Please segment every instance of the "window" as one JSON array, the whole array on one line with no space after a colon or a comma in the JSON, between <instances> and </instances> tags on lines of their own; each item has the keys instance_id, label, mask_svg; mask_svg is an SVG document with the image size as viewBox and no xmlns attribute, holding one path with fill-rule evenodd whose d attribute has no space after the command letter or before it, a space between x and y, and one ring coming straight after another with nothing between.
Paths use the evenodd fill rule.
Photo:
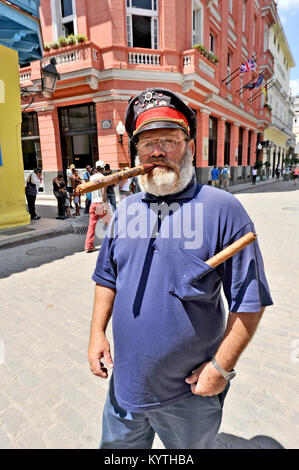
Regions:
<instances>
[{"instance_id":1,"label":"window","mask_svg":"<svg viewBox=\"0 0 299 470\"><path fill-rule=\"evenodd\" d=\"M159 45L158 36L159 38L158 17L158 0L127 0L127 41L128 47L137 47L153 49L158 49Z\"/></svg>"},{"instance_id":2,"label":"window","mask_svg":"<svg viewBox=\"0 0 299 470\"><path fill-rule=\"evenodd\" d=\"M231 64L232 60L231 57L231 53L229 52L228 51L227 58L227 76L228 78L231 74ZM227 83L228 90L229 89L231 88L231 82Z\"/></svg>"},{"instance_id":3,"label":"window","mask_svg":"<svg viewBox=\"0 0 299 470\"><path fill-rule=\"evenodd\" d=\"M213 52L214 54L215 50L215 39L214 35L210 33L209 38L209 48L210 52Z\"/></svg>"},{"instance_id":4,"label":"window","mask_svg":"<svg viewBox=\"0 0 299 470\"><path fill-rule=\"evenodd\" d=\"M233 9L233 0L229 0L229 11L232 15Z\"/></svg>"},{"instance_id":5,"label":"window","mask_svg":"<svg viewBox=\"0 0 299 470\"><path fill-rule=\"evenodd\" d=\"M77 26L76 17L75 0L51 0L52 21L53 25L53 36L56 40L62 36L66 37L71 34L77 34Z\"/></svg>"},{"instance_id":6,"label":"window","mask_svg":"<svg viewBox=\"0 0 299 470\"><path fill-rule=\"evenodd\" d=\"M211 117L209 119L209 153L208 162L209 166L211 166L216 165L217 159L217 125L218 123L217 118Z\"/></svg>"},{"instance_id":7,"label":"window","mask_svg":"<svg viewBox=\"0 0 299 470\"><path fill-rule=\"evenodd\" d=\"M256 21L257 21L256 17L254 17L253 26L253 31L252 44L253 48L255 46L255 42L256 28Z\"/></svg>"},{"instance_id":8,"label":"window","mask_svg":"<svg viewBox=\"0 0 299 470\"><path fill-rule=\"evenodd\" d=\"M248 167L250 165L250 161L251 147L252 131L249 131L248 134L248 144L247 159L247 163Z\"/></svg>"},{"instance_id":9,"label":"window","mask_svg":"<svg viewBox=\"0 0 299 470\"><path fill-rule=\"evenodd\" d=\"M242 27L242 31L245 32L246 24L246 0L243 0L243 16Z\"/></svg>"},{"instance_id":10,"label":"window","mask_svg":"<svg viewBox=\"0 0 299 470\"><path fill-rule=\"evenodd\" d=\"M224 158L224 165L230 165L230 148L231 130L231 124L227 122L225 124L225 139Z\"/></svg>"},{"instance_id":11,"label":"window","mask_svg":"<svg viewBox=\"0 0 299 470\"><path fill-rule=\"evenodd\" d=\"M269 29L267 25L265 23L264 34L264 53L268 48L268 39Z\"/></svg>"},{"instance_id":12,"label":"window","mask_svg":"<svg viewBox=\"0 0 299 470\"><path fill-rule=\"evenodd\" d=\"M192 17L192 45L203 43L203 7L201 3L197 0L193 0L192 3L193 12Z\"/></svg>"},{"instance_id":13,"label":"window","mask_svg":"<svg viewBox=\"0 0 299 470\"><path fill-rule=\"evenodd\" d=\"M240 166L242 165L243 147L243 129L241 126L239 129L239 137L238 154L238 165Z\"/></svg>"},{"instance_id":14,"label":"window","mask_svg":"<svg viewBox=\"0 0 299 470\"><path fill-rule=\"evenodd\" d=\"M27 113L25 112L23 113L22 114L22 118L21 133L22 137L33 136L39 136L38 120L36 112L31 112Z\"/></svg>"}]
</instances>

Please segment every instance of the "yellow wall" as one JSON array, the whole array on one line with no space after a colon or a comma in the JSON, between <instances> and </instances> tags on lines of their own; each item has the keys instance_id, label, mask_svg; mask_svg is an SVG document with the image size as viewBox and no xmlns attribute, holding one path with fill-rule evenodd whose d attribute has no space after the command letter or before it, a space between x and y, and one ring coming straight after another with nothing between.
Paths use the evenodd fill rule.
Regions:
<instances>
[{"instance_id":1,"label":"yellow wall","mask_svg":"<svg viewBox=\"0 0 299 470\"><path fill-rule=\"evenodd\" d=\"M2 159L2 164L0 167L0 229L27 224L30 222L30 216L26 211L24 187L24 172L21 141L21 109L19 79L18 52L0 45L0 121L0 140Z\"/></svg>"}]
</instances>

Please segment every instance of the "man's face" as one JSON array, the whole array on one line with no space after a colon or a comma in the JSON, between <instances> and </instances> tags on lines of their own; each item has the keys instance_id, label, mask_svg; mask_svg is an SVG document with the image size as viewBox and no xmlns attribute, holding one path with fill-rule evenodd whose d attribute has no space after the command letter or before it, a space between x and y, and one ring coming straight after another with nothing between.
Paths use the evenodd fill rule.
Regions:
<instances>
[{"instance_id":1,"label":"man's face","mask_svg":"<svg viewBox=\"0 0 299 470\"><path fill-rule=\"evenodd\" d=\"M87 172L91 173L91 167L90 166L86 166L86 168Z\"/></svg>"},{"instance_id":2,"label":"man's face","mask_svg":"<svg viewBox=\"0 0 299 470\"><path fill-rule=\"evenodd\" d=\"M183 189L190 180L192 171L192 159L195 148L193 139L188 142L188 136L180 129L156 129L142 132L137 145L138 156L137 163L156 163L154 170L140 178L141 187L143 186L146 191L156 195L162 195L175 193Z\"/></svg>"}]
</instances>

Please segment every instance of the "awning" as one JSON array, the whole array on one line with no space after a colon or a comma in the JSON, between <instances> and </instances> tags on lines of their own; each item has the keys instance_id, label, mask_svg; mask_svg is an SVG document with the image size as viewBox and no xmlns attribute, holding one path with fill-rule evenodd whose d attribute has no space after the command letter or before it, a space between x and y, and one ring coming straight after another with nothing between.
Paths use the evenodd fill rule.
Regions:
<instances>
[{"instance_id":1,"label":"awning","mask_svg":"<svg viewBox=\"0 0 299 470\"><path fill-rule=\"evenodd\" d=\"M28 14L19 9L0 0L0 44L15 50L19 53L19 64L21 65L43 58L43 43L40 28L39 19Z\"/></svg>"}]
</instances>

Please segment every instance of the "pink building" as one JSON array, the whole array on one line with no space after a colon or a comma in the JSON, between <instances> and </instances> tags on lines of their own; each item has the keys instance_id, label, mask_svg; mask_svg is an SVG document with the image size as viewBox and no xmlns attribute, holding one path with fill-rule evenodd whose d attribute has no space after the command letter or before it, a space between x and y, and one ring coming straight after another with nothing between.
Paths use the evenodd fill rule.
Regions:
<instances>
[{"instance_id":1,"label":"pink building","mask_svg":"<svg viewBox=\"0 0 299 470\"><path fill-rule=\"evenodd\" d=\"M211 167L215 164L220 168L226 164L230 166L233 182L247 181L250 175L250 167L257 159L257 142L262 141L264 129L271 123L271 112L266 108L261 108L261 98L250 103L250 96L256 92L247 90L240 95L238 90L255 76L252 72L242 74L228 84L223 80L249 58L255 55L258 73L264 72L268 80L273 74L273 57L268 48L269 29L277 20L276 3L272 0L112 0L107 2L96 0L41 0L40 15L44 44L51 43L64 36L72 40L72 34L85 35L86 41L62 46L45 51L43 64L48 63L51 57L55 57L61 78L51 99L36 100L23 114L22 140L25 170L42 163L45 192L51 192L53 175L73 163L80 169L100 158L115 170L134 163L134 148L130 147L126 133L121 144L116 129L119 120L123 122L128 100L142 89L158 86L171 89L181 95L196 112L198 119L195 166L198 180L207 184ZM37 88L40 83L40 62L35 61L20 69L21 86ZM193 48L196 43L205 46L202 52Z\"/></svg>"}]
</instances>

